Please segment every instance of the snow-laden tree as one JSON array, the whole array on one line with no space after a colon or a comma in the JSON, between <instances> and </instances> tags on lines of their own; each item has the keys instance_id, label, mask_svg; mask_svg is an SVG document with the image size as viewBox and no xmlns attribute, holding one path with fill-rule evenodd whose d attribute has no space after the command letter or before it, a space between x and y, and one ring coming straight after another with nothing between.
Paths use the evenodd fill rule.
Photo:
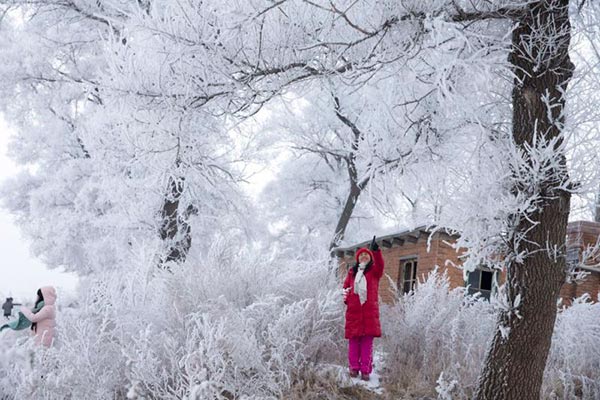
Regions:
<instances>
[{"instance_id":1,"label":"snow-laden tree","mask_svg":"<svg viewBox=\"0 0 600 400\"><path fill-rule=\"evenodd\" d=\"M88 272L94 259L105 265L112 265L125 249L116 247L101 225L105 221L119 222L111 216L112 202L110 193L102 193L102 185L112 186L102 180L96 167L103 168L102 163L94 162L83 137L86 132L81 116L83 110L95 107L100 102L94 87L87 84L98 79L99 69L105 64L99 47L95 44L109 28L109 22L80 9L73 2L71 7L59 3L20 8L16 2L3 2L2 43L3 64L2 69L2 107L8 121L18 131L18 137L13 140L11 153L18 163L28 167L4 188L5 205L14 214L27 235L33 239L33 251L44 258L50 266L64 265L67 269ZM115 225L107 230L117 231Z\"/></svg>"},{"instance_id":2,"label":"snow-laden tree","mask_svg":"<svg viewBox=\"0 0 600 400\"><path fill-rule=\"evenodd\" d=\"M274 237L278 247L293 254L305 254L307 250L311 251L318 249L325 255L330 243L333 227L335 227L348 192L347 169L334 160L326 160L321 157L310 154L293 152L278 168L276 178L265 187L259 198L259 206L270 225L269 230ZM365 197L364 201L358 201L353 212L353 222L346 232L346 239L351 240L363 240L365 236L380 231L381 227L377 222L377 217Z\"/></svg>"},{"instance_id":3,"label":"snow-laden tree","mask_svg":"<svg viewBox=\"0 0 600 400\"><path fill-rule=\"evenodd\" d=\"M6 204L32 239L34 250L52 266L63 265L69 270L88 272L122 264L135 242L161 242L156 258L159 264L185 261L194 234L202 238L201 246L208 247L212 234L245 228L236 216L247 214L243 198L235 184L241 179L242 166L235 165L245 157L233 140L226 112L228 103L206 104L215 93L202 93L219 85L222 72L212 56L202 55L202 42L193 47L181 42L185 28L198 29L198 24L182 26L173 22L171 7L155 7L149 3L99 2L93 5L82 2L11 2L3 2L7 12L2 24L3 38L2 51L8 61L3 67L3 109L18 133L12 144L12 154L26 169L4 189ZM211 26L209 16L215 11L207 7L195 15L196 20L205 19L205 36L210 38L219 27ZM189 63L196 57L203 60L201 64ZM199 230L195 233L191 228L193 219Z\"/></svg>"},{"instance_id":4,"label":"snow-laden tree","mask_svg":"<svg viewBox=\"0 0 600 400\"><path fill-rule=\"evenodd\" d=\"M456 211L445 214L451 216L447 224L456 228L461 234L459 245L468 249L467 268L471 269L483 264L506 270L506 283L501 291L497 327L481 373L476 399L505 398L538 399L557 311L556 303L560 289L566 278L566 227L569 215L571 194L577 187L567 170L567 142L574 125L566 125L565 103L568 84L573 70L568 51L571 36L568 2L543 1L522 3L525 8L510 17L517 25L505 31L510 37L507 71L511 71L511 119L501 115L494 130L490 130L477 146L470 146L477 158L456 169L457 185L466 185L454 193L468 192L469 196L459 196ZM498 109L507 112L506 106Z\"/></svg>"},{"instance_id":5,"label":"snow-laden tree","mask_svg":"<svg viewBox=\"0 0 600 400\"><path fill-rule=\"evenodd\" d=\"M439 223L456 229L462 235L458 246L468 249L465 268L470 269L483 265L494 266L506 271L507 279L500 296L499 315L493 341L487 354L476 397L482 399L499 398L538 399L556 315L558 293L567 276L565 238L572 193L589 190L597 177L595 157L589 150L593 143L597 143L596 129L586 130L595 120L594 102L586 94L591 86L581 84L590 78L578 72L574 87L569 86L574 67L569 58L569 47L572 36L569 15L577 16L580 11L570 2L540 1L515 3L511 12L502 12L503 17L515 25L478 26L479 34L494 35L497 43L505 43L508 63L500 63L489 76L496 86L493 90L498 102L490 110L490 119L480 121L481 134L472 136L473 142L464 142L464 148L456 147L458 157L452 162L436 166L444 168L446 193L442 193L444 208ZM479 90L482 106L491 97ZM583 61L582 69L588 73L592 70ZM511 42L502 41L506 36Z\"/></svg>"},{"instance_id":6,"label":"snow-laden tree","mask_svg":"<svg viewBox=\"0 0 600 400\"><path fill-rule=\"evenodd\" d=\"M480 81L490 76L480 72L492 70L506 54L501 42L466 30L453 21L500 18L503 14L491 12L482 14L456 13L446 18L441 4L404 3L395 7L385 2L333 4L283 2L275 8L289 18L302 8L320 23L318 29L307 23L304 36L294 35L297 48L294 59L284 66L261 70L262 76L254 85L259 85L275 75L290 98L300 98L272 116L282 121L277 123L278 131L297 153L328 166L344 179L335 184L345 186L343 193L336 187L336 222L332 224L329 245L330 250L343 241L359 199L370 190L369 203L379 206L399 203L394 199L401 196L415 207L416 197L406 195L408 191L416 192L415 187L394 187L390 183L412 170L413 175L439 161L443 152L454 158L448 142L457 143L456 137L473 136L473 131L491 126L490 107L478 107L480 103L489 101L480 97ZM310 186L322 187L329 180L299 166L309 175ZM314 51L320 48L322 52L315 62ZM283 48L289 46L287 35ZM266 24L271 16L266 14Z\"/></svg>"},{"instance_id":7,"label":"snow-laden tree","mask_svg":"<svg viewBox=\"0 0 600 400\"><path fill-rule=\"evenodd\" d=\"M462 235L461 245L469 249L468 269L484 263L507 269L507 281L503 293L497 329L482 372L477 398L538 398L556 314L556 302L559 290L566 277L565 252L566 226L570 209L570 197L579 185L569 175L567 164L567 133L576 125L566 125L565 101L573 69L569 56L570 33L569 8L576 10L576 2L549 0L508 2L423 2L394 5L383 2L345 3L309 2L306 9L316 13L329 13L334 21L310 32L305 44L296 54L303 54L303 49L324 48L315 70L309 62L290 62L288 72L299 69L296 80L307 79L305 71L325 77L343 76L353 83L365 84L373 75L403 57L397 34L406 40L426 35L441 39L435 47L444 49L458 39L464 46L455 48L455 52L468 52L484 60L499 48L506 58L488 70L488 80L497 82L497 105L487 108L490 96L470 97L470 103L451 103L458 98L453 92L461 82L453 73L473 73L450 58L441 58L432 70L443 77L439 88L446 96L444 105L490 110L486 118L470 118L464 113L464 125L456 127L454 134L462 136L470 130L476 134L468 147L470 151L467 163L454 167L468 187L452 187L456 194L462 190L472 193L471 201L459 209L467 214L453 213L453 225ZM288 2L282 2L281 14L294 16Z\"/></svg>"},{"instance_id":8,"label":"snow-laden tree","mask_svg":"<svg viewBox=\"0 0 600 400\"><path fill-rule=\"evenodd\" d=\"M479 384L477 398L538 398L556 313L556 296L565 277L565 234L571 193L578 188L581 174L569 158L568 133L579 127L567 118L568 83L571 77L569 6L577 13L576 1L559 0L487 1L285 1L266 1L142 3L98 2L92 6L79 1L18 3L25 12L14 24L17 35L5 35L4 51L25 66L5 66L4 90L9 118L23 130L13 152L32 169L8 191L9 205L28 226L40 252L51 261L86 271L108 264L125 265L125 260L115 259L140 241L160 241L160 263L185 260L190 249L190 223L204 218L206 236L228 224L228 212L240 208L235 188L227 184L238 179L231 161L234 148L226 131L234 115L250 115L281 93L297 93L326 94L311 102L327 124L302 116L302 120L319 126L308 136L296 130L295 147L315 150L321 144L349 172L350 195L334 194L353 208L362 182L399 174L403 164L388 163L407 152L402 143L421 144L420 128L437 140L408 176L423 178L428 189L444 185L445 193L429 196L434 219L462 233L459 245L468 249L467 269L484 263L506 269L508 278L500 303L499 319ZM24 37L37 38L24 59L19 49ZM379 106L401 106L391 110L381 110ZM350 220L341 207L337 215Z\"/></svg>"},{"instance_id":9,"label":"snow-laden tree","mask_svg":"<svg viewBox=\"0 0 600 400\"><path fill-rule=\"evenodd\" d=\"M282 106L271 109L270 129L275 131L273 137L291 150L291 156L285 161L280 173L263 198L275 200L275 211L284 210L292 225L309 228L312 232L319 231L320 236L327 237L329 251L343 242L349 229L353 231L368 229L372 233L378 224L363 221L374 218L373 207L377 202L364 195L372 181L392 170L401 176L407 165L414 164L424 154L429 156L431 146L435 146L435 134L423 126L424 122L415 123L404 132L404 125L394 120L391 110L398 107L398 99L393 97L402 91L383 78L376 83L374 79L354 93L352 88L339 83L337 89L329 85L305 85L303 94L292 101L282 101ZM348 225L352 219L358 224L353 227ZM315 217L305 218L310 212ZM350 235L350 239L357 239L356 235ZM316 213L323 217L316 218Z\"/></svg>"},{"instance_id":10,"label":"snow-laden tree","mask_svg":"<svg viewBox=\"0 0 600 400\"><path fill-rule=\"evenodd\" d=\"M507 265L506 308L501 311L491 347L488 352L476 397L480 399L496 398L500 393L507 398L537 399L539 395L556 316L556 302L561 287L565 280L566 262L566 230L570 208L571 192L574 186L569 177L564 149L565 93L574 68L569 56L571 33L569 18L569 1L552 0L529 4L513 32L510 61L514 68L512 136L514 155L507 187L521 207L508 214L507 251L504 255ZM523 367L528 368L528 375L518 371Z\"/></svg>"}]
</instances>

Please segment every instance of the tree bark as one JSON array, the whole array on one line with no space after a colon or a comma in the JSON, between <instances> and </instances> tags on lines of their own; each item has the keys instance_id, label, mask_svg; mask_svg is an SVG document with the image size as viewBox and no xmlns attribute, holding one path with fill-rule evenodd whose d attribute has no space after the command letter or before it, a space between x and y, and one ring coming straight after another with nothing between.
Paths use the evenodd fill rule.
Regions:
<instances>
[{"instance_id":1,"label":"tree bark","mask_svg":"<svg viewBox=\"0 0 600 400\"><path fill-rule=\"evenodd\" d=\"M336 225L333 238L332 239L329 246L329 250L331 253L333 249L338 246L343 239L348 225L353 213L359 197L369 180L367 179L361 183L357 183L357 177L355 168L353 164L348 165L350 181L350 190L347 197L341 214Z\"/></svg>"},{"instance_id":2,"label":"tree bark","mask_svg":"<svg viewBox=\"0 0 600 400\"><path fill-rule=\"evenodd\" d=\"M595 202L594 217L594 221L596 222L600 222L600 189L599 189L596 195Z\"/></svg>"},{"instance_id":3,"label":"tree bark","mask_svg":"<svg viewBox=\"0 0 600 400\"><path fill-rule=\"evenodd\" d=\"M336 225L333 237L330 242L329 249L332 258L334 256L333 249L338 246L343 239L348 225L353 213L359 197L363 190L370 181L369 177L358 183L358 174L356 166L356 155L358 151L358 144L363 134L357 126L347 117L342 114L339 98L334 95L335 110L336 117L352 131L352 147L351 151L344 159L347 165L348 175L350 186L350 190L347 197L341 214Z\"/></svg>"},{"instance_id":4,"label":"tree bark","mask_svg":"<svg viewBox=\"0 0 600 400\"><path fill-rule=\"evenodd\" d=\"M570 192L565 189L569 180L564 153L560 147L562 139L553 146L558 159L552 171L537 189L525 186L514 173L514 193L540 193L541 199L535 211L526 215L514 215L516 229L511 238L512 243L519 243L518 248L512 249L513 255L526 251L526 258L520 262L511 258L507 270L506 294L510 303L520 296L521 302L517 308L519 317L511 310L502 310L498 318L496 331L486 357L475 396L477 400L499 399L538 400L555 322L559 292L565 278L565 242L570 203ZM521 19L513 33L510 60L514 67L515 78L512 96L513 112L513 139L531 166L530 150L540 146L540 140L560 137L564 121L565 91L572 75L573 67L568 54L571 32L568 10L569 0L548 0L532 3L528 13ZM547 249L560 249L559 257L553 257ZM509 329L508 334L502 334L500 327Z\"/></svg>"},{"instance_id":5,"label":"tree bark","mask_svg":"<svg viewBox=\"0 0 600 400\"><path fill-rule=\"evenodd\" d=\"M179 211L181 197L183 193L185 182L184 177L176 177L170 176L168 182L167 191L161 211L161 224L159 231L161 239L165 242L166 248L165 252L160 261L160 267L165 269L165 265L170 262L183 263L186 259L192 242L191 233L191 228L188 221L190 215L196 213L196 209L190 205L182 212Z\"/></svg>"}]
</instances>

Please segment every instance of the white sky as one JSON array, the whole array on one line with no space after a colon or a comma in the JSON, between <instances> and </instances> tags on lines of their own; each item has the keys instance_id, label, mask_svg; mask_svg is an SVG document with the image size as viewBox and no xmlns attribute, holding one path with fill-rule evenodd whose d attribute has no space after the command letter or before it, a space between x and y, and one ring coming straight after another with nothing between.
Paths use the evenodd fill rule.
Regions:
<instances>
[{"instance_id":1,"label":"white sky","mask_svg":"<svg viewBox=\"0 0 600 400\"><path fill-rule=\"evenodd\" d=\"M50 270L39 260L33 257L29 250L29 245L13 222L12 216L5 210L0 207L0 253L2 257L0 263L0 297L0 302L4 301L5 296L12 296L17 301L33 302L37 289L42 286L52 285L56 287L59 294L74 294L78 280L74 274L69 274L56 270ZM11 133L0 113L0 183L16 173L17 168L6 155L7 147Z\"/></svg>"}]
</instances>

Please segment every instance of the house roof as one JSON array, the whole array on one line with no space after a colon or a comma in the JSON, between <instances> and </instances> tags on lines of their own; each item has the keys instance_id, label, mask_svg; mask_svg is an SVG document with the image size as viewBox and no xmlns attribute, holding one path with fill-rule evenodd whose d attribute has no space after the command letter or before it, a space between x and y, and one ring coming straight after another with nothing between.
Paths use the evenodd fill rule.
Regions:
<instances>
[{"instance_id":1,"label":"house roof","mask_svg":"<svg viewBox=\"0 0 600 400\"><path fill-rule=\"evenodd\" d=\"M402 246L407 243L416 243L420 239L426 239L436 228L423 225L410 230L405 230L395 233L382 236L376 238L377 243L384 248L390 248L395 245ZM352 256L355 254L356 250L362 247L366 247L370 244L371 240L351 244L350 246L333 248L334 254L339 257ZM451 233L448 229L442 228L437 230L437 232L443 233L451 237L458 237L458 235Z\"/></svg>"},{"instance_id":2,"label":"house roof","mask_svg":"<svg viewBox=\"0 0 600 400\"><path fill-rule=\"evenodd\" d=\"M427 239L436 228L435 226L429 226L423 225L413 229L405 230L382 236L376 238L378 244L384 248L390 248L396 245L401 246L407 243L416 243L420 239ZM362 247L366 247L370 244L371 240L367 240L343 247L338 247L333 249L334 254L338 257L353 256L358 249ZM576 232L580 230L579 225L592 226L596 229L600 227L600 223L591 223L587 221L579 221L569 223L569 228L572 232ZM579 265L575 268L589 272L596 273L600 273L600 265ZM451 238L459 238L458 234L445 228L439 228L436 232L444 234ZM570 246L577 246L577 243L571 243Z\"/></svg>"}]
</instances>

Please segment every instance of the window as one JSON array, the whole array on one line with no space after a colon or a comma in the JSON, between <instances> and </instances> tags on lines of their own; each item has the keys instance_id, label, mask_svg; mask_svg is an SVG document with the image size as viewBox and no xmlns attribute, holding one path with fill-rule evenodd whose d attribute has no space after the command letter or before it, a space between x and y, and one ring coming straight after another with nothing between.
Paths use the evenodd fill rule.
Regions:
<instances>
[{"instance_id":1,"label":"window","mask_svg":"<svg viewBox=\"0 0 600 400\"><path fill-rule=\"evenodd\" d=\"M414 288L416 284L417 280L417 259L400 260L400 270L398 286L400 288L402 288L402 293L407 293L411 292Z\"/></svg>"},{"instance_id":2,"label":"window","mask_svg":"<svg viewBox=\"0 0 600 400\"><path fill-rule=\"evenodd\" d=\"M578 265L580 261L580 251L579 247L568 247L567 249L566 256L566 260L567 266L572 267L574 267Z\"/></svg>"},{"instance_id":3,"label":"window","mask_svg":"<svg viewBox=\"0 0 600 400\"><path fill-rule=\"evenodd\" d=\"M476 293L480 293L483 298L489 300L492 293L494 289L494 284L495 272L485 269L477 269L473 271L468 273L467 286L468 284L468 294L472 295Z\"/></svg>"}]
</instances>

